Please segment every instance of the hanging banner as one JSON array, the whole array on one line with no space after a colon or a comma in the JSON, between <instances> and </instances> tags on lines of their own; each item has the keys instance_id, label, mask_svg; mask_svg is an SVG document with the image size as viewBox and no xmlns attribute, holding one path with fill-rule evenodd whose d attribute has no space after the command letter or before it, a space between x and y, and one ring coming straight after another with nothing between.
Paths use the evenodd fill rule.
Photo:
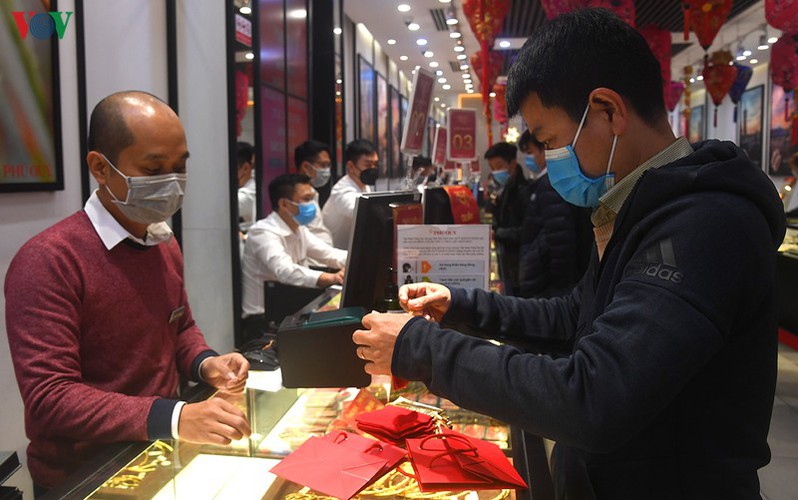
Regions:
<instances>
[{"instance_id":1,"label":"hanging banner","mask_svg":"<svg viewBox=\"0 0 798 500\"><path fill-rule=\"evenodd\" d=\"M250 20L236 13L235 18L235 27L236 41L237 41L248 47L252 47L252 26Z\"/></svg>"},{"instance_id":2,"label":"hanging banner","mask_svg":"<svg viewBox=\"0 0 798 500\"><path fill-rule=\"evenodd\" d=\"M433 73L419 67L416 71L412 84L412 91L407 112L405 117L401 145L401 152L406 155L416 156L421 154L422 150L425 129L429 116L435 77Z\"/></svg>"},{"instance_id":3,"label":"hanging banner","mask_svg":"<svg viewBox=\"0 0 798 500\"><path fill-rule=\"evenodd\" d=\"M398 225L397 230L397 259L400 285L419 282L431 282L465 288L480 288L485 290L489 289L490 257L490 225Z\"/></svg>"},{"instance_id":4,"label":"hanging banner","mask_svg":"<svg viewBox=\"0 0 798 500\"><path fill-rule=\"evenodd\" d=\"M477 159L476 150L476 111L472 109L460 109L450 108L448 111L447 122L449 126L449 136L447 142L447 159L460 162L470 162Z\"/></svg>"},{"instance_id":5,"label":"hanging banner","mask_svg":"<svg viewBox=\"0 0 798 500\"><path fill-rule=\"evenodd\" d=\"M446 162L447 127L442 127L438 123L435 137L432 158L432 163L437 166L443 166Z\"/></svg>"}]
</instances>

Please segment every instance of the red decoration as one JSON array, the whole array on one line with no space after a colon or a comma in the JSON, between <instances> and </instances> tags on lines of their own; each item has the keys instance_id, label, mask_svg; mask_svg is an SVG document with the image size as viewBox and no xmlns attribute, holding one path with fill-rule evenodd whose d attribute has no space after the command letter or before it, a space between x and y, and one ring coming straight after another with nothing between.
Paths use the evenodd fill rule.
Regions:
<instances>
[{"instance_id":1,"label":"red decoration","mask_svg":"<svg viewBox=\"0 0 798 500\"><path fill-rule=\"evenodd\" d=\"M636 13L634 0L587 0L586 2L583 0L584 7L606 8L612 11L622 20L634 28L636 25Z\"/></svg>"},{"instance_id":2,"label":"red decoration","mask_svg":"<svg viewBox=\"0 0 798 500\"><path fill-rule=\"evenodd\" d=\"M482 51L478 51L471 56L471 65L475 73L480 79L480 90L486 97L503 69L504 61L502 55L492 51L488 52L488 62L487 67L483 67L484 56Z\"/></svg>"},{"instance_id":3,"label":"red decoration","mask_svg":"<svg viewBox=\"0 0 798 500\"><path fill-rule=\"evenodd\" d=\"M638 30L646 40L652 52L660 65L663 82L669 82L671 79L671 60L672 54L671 39L671 35L670 31L653 26L647 26Z\"/></svg>"},{"instance_id":4,"label":"red decoration","mask_svg":"<svg viewBox=\"0 0 798 500\"><path fill-rule=\"evenodd\" d=\"M772 26L785 32L793 33L798 32L798 0L765 0L765 17L767 22Z\"/></svg>"},{"instance_id":5,"label":"red decoration","mask_svg":"<svg viewBox=\"0 0 798 500\"><path fill-rule=\"evenodd\" d=\"M235 74L236 96L235 104L236 110L237 136L240 136L242 132L242 121L245 116L248 103L248 97L249 79L246 73L240 70L236 70Z\"/></svg>"},{"instance_id":6,"label":"red decoration","mask_svg":"<svg viewBox=\"0 0 798 500\"><path fill-rule=\"evenodd\" d=\"M688 32L691 27L698 39L701 46L706 50L710 47L714 39L730 13L733 4L733 0L686 0L683 5L684 9L685 23L685 40L687 40Z\"/></svg>"},{"instance_id":7,"label":"red decoration","mask_svg":"<svg viewBox=\"0 0 798 500\"><path fill-rule=\"evenodd\" d=\"M704 80L705 87L710 95L715 106L714 117L714 126L717 127L717 108L722 102L724 98L728 93L737 75L737 68L729 64L733 60L730 51L714 51L709 65L705 67L702 73Z\"/></svg>"},{"instance_id":8,"label":"red decoration","mask_svg":"<svg viewBox=\"0 0 798 500\"><path fill-rule=\"evenodd\" d=\"M680 82L671 81L663 84L665 103L669 111L673 111L680 99L685 89L685 85Z\"/></svg>"},{"instance_id":9,"label":"red decoration","mask_svg":"<svg viewBox=\"0 0 798 500\"><path fill-rule=\"evenodd\" d=\"M548 19L552 19L561 14L571 12L583 3L579 0L540 0Z\"/></svg>"},{"instance_id":10,"label":"red decoration","mask_svg":"<svg viewBox=\"0 0 798 500\"><path fill-rule=\"evenodd\" d=\"M798 88L798 34L783 34L776 43L772 45L770 67L772 79L774 83L784 88L785 93ZM794 106L795 108L792 119L792 125L791 144L794 145L798 144L798 106ZM789 98L785 104L785 121L789 120Z\"/></svg>"},{"instance_id":11,"label":"red decoration","mask_svg":"<svg viewBox=\"0 0 798 500\"><path fill-rule=\"evenodd\" d=\"M508 120L506 109L506 98L505 100L506 83L497 83L493 85L493 91L495 95L493 103L494 105L494 116L497 121L506 127Z\"/></svg>"}]
</instances>

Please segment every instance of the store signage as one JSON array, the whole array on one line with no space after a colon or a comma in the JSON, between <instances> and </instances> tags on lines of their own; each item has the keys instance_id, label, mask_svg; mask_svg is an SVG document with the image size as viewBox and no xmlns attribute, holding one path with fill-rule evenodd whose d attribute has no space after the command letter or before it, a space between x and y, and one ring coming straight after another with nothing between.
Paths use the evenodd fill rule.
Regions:
<instances>
[{"instance_id":1,"label":"store signage","mask_svg":"<svg viewBox=\"0 0 798 500\"><path fill-rule=\"evenodd\" d=\"M417 68L412 84L412 91L407 113L404 122L404 130L402 135L401 150L403 154L415 156L421 154L424 138L424 133L430 112L430 108L434 86L434 74L421 68Z\"/></svg>"},{"instance_id":2,"label":"store signage","mask_svg":"<svg viewBox=\"0 0 798 500\"><path fill-rule=\"evenodd\" d=\"M432 158L432 164L439 166L444 166L446 159L447 129L438 124L435 136Z\"/></svg>"},{"instance_id":3,"label":"store signage","mask_svg":"<svg viewBox=\"0 0 798 500\"><path fill-rule=\"evenodd\" d=\"M482 224L456 225L397 225L397 261L400 285L419 282L431 282L463 288L480 288L488 291L490 268L490 226Z\"/></svg>"},{"instance_id":4,"label":"store signage","mask_svg":"<svg viewBox=\"0 0 798 500\"><path fill-rule=\"evenodd\" d=\"M235 22L236 40L246 46L251 48L252 42L252 25L250 20L237 13L235 16Z\"/></svg>"},{"instance_id":5,"label":"store signage","mask_svg":"<svg viewBox=\"0 0 798 500\"><path fill-rule=\"evenodd\" d=\"M28 12L15 11L11 12L18 29L21 38L25 40L29 32L34 37L40 39L46 39L51 37L54 33L58 34L59 39L63 39L64 34L73 12L69 11L65 12Z\"/></svg>"},{"instance_id":6,"label":"store signage","mask_svg":"<svg viewBox=\"0 0 798 500\"><path fill-rule=\"evenodd\" d=\"M448 111L448 117L449 135L447 143L447 159L460 162L470 162L477 159L476 150L476 111L472 109L460 109L450 108Z\"/></svg>"}]
</instances>

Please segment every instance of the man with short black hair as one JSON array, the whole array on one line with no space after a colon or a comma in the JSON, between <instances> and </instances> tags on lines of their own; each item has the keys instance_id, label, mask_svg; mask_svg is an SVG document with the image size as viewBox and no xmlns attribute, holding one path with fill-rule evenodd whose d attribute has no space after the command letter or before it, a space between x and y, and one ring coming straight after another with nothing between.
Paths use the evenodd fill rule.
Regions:
<instances>
[{"instance_id":1,"label":"man with short black hair","mask_svg":"<svg viewBox=\"0 0 798 500\"><path fill-rule=\"evenodd\" d=\"M541 26L523 47L509 73L506 95L509 117L520 112L536 139L545 145L549 178L556 192L572 204L592 208L596 245L587 273L570 295L551 299L521 299L427 283L402 286L399 303L419 316L368 314L353 339L368 372L424 382L435 394L557 442L551 459L557 498L586 499L760 498L757 470L770 461L767 439L776 383L778 310L776 251L785 234L785 215L773 183L736 144L711 140L694 145L672 133L663 99L659 64L641 35L606 9L584 9L560 16ZM450 328L537 345L538 355L462 334Z\"/></svg>"},{"instance_id":2,"label":"man with short black hair","mask_svg":"<svg viewBox=\"0 0 798 500\"><path fill-rule=\"evenodd\" d=\"M310 231L329 245L333 244L332 232L324 224L321 207L329 196L330 192L331 159L327 146L319 141L309 140L296 147L294 153L294 160L297 173L307 176L310 180L315 192L314 199L316 206L316 217L306 226ZM326 196L322 196L322 192L326 193ZM319 262L313 265L321 265Z\"/></svg>"},{"instance_id":3,"label":"man with short black hair","mask_svg":"<svg viewBox=\"0 0 798 500\"><path fill-rule=\"evenodd\" d=\"M256 219L256 185L254 167L254 149L252 145L246 142L238 142L236 147L238 186L238 218L241 230L245 232Z\"/></svg>"},{"instance_id":4,"label":"man with short black hair","mask_svg":"<svg viewBox=\"0 0 798 500\"><path fill-rule=\"evenodd\" d=\"M249 231L242 260L243 292L242 308L245 321L246 338L253 338L268 325L268 318L264 318L264 281L275 281L294 286L321 288L343 283L347 252L334 248L310 232L306 226L316 215L315 193L307 176L296 174L285 174L273 179L269 185L269 194L273 211L269 216L255 223ZM310 269L309 258L337 271L327 272Z\"/></svg>"},{"instance_id":5,"label":"man with short black hair","mask_svg":"<svg viewBox=\"0 0 798 500\"><path fill-rule=\"evenodd\" d=\"M371 192L377 180L379 160L377 151L371 142L364 140L354 140L347 145L344 159L346 164L347 174L338 181L333 188L330 197L323 209L324 222L333 235L334 248L347 249L353 228L354 218L354 211L357 199L361 194Z\"/></svg>"}]
</instances>

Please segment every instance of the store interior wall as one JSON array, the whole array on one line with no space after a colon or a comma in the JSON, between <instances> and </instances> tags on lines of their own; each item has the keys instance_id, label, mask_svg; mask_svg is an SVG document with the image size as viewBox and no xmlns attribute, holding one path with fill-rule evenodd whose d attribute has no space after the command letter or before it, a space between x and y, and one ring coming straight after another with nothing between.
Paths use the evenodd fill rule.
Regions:
<instances>
[{"instance_id":1,"label":"store interior wall","mask_svg":"<svg viewBox=\"0 0 798 500\"><path fill-rule=\"evenodd\" d=\"M189 163L190 179L183 209L183 226L186 287L195 318L210 346L222 352L232 349L232 307L228 179L227 102L224 3L212 0L178 0L178 53L179 107L192 157ZM148 0L131 5L127 3L85 0L87 106L90 110L101 97L118 90L142 89L166 98L165 0ZM11 260L21 246L33 236L82 208L81 178L76 43L75 24L69 24L59 46L60 101L63 142L64 190L54 192L4 193L0 199L0 277L4 280ZM24 465L27 442L23 424L23 408L10 359L5 321L0 324L0 377L7 382L0 387L0 450L16 450ZM5 483L20 488L26 498L32 498L32 485L25 465ZM75 11L74 0L60 0L59 11ZM0 299L0 314L5 315L5 297Z\"/></svg>"}]
</instances>

